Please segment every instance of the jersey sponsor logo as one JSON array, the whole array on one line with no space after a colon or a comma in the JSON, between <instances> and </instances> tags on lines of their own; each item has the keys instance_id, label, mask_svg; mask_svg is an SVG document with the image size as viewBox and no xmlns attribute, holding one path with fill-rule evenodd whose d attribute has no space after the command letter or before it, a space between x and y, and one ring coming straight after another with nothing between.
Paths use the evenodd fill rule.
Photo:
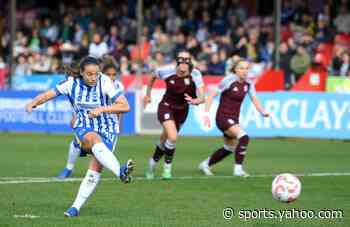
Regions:
<instances>
[{"instance_id":1,"label":"jersey sponsor logo","mask_svg":"<svg viewBox=\"0 0 350 227\"><path fill-rule=\"evenodd\" d=\"M185 78L184 81L185 85L190 85L190 79L189 78Z\"/></svg>"},{"instance_id":2,"label":"jersey sponsor logo","mask_svg":"<svg viewBox=\"0 0 350 227\"><path fill-rule=\"evenodd\" d=\"M247 92L248 90L248 86L246 84L244 87L244 91Z\"/></svg>"}]
</instances>

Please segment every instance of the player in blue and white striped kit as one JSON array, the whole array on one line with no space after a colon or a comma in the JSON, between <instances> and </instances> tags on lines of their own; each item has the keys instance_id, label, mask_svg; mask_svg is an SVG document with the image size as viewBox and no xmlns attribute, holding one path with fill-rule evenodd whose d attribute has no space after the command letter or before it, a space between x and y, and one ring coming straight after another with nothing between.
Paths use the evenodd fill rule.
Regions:
<instances>
[{"instance_id":1,"label":"player in blue and white striped kit","mask_svg":"<svg viewBox=\"0 0 350 227\"><path fill-rule=\"evenodd\" d=\"M119 162L111 151L115 145L119 129L119 122L116 114L129 112L129 105L126 99L123 95L120 89L116 89L111 79L107 76L100 73L100 68L98 60L92 57L85 57L80 64L80 71L81 77L77 78L71 78L56 86L56 88L45 92L39 95L26 105L26 112L31 113L34 108L60 95L66 95L70 101L77 117L74 123L74 129L75 135L83 150L92 154L92 157L86 175L81 184L77 195L72 207L65 212L65 216L72 217L79 215L79 211L82 206L94 191L100 179L101 173L104 167L113 172L123 182L128 184L131 180L131 173L133 169L133 163L129 159L125 165L120 166Z\"/></svg>"},{"instance_id":2,"label":"player in blue and white striped kit","mask_svg":"<svg viewBox=\"0 0 350 227\"><path fill-rule=\"evenodd\" d=\"M58 174L58 179L64 179L70 176L74 170L75 164L79 156L86 156L86 152L83 151L76 138L74 138L71 142L69 146L67 158L67 162L65 168ZM102 69L102 73L106 75L113 81L116 88L124 92L124 87L121 81L117 79L117 75L119 70L118 64L112 56L107 56L102 59L102 63L101 65ZM75 77L79 76L79 70L77 66L73 64L67 71L67 76ZM71 122L72 128L76 119L76 115L74 113ZM122 114L118 114L118 119L120 122Z\"/></svg>"}]
</instances>

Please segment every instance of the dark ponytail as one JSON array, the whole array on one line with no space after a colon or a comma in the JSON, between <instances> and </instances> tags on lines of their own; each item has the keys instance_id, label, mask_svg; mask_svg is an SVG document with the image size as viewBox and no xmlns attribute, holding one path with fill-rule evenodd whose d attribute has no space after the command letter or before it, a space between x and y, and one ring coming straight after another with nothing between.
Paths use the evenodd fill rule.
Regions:
<instances>
[{"instance_id":1,"label":"dark ponytail","mask_svg":"<svg viewBox=\"0 0 350 227\"><path fill-rule=\"evenodd\" d=\"M85 66L92 64L92 65L96 65L100 66L101 62L99 59L92 56L87 56L83 58L82 58L80 62L79 67L81 72L84 71Z\"/></svg>"}]
</instances>

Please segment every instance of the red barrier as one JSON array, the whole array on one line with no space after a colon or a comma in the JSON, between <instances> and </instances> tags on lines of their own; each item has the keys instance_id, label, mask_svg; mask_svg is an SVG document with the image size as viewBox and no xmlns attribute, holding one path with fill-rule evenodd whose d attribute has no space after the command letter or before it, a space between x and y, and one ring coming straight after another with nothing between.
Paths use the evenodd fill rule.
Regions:
<instances>
[{"instance_id":1,"label":"red barrier","mask_svg":"<svg viewBox=\"0 0 350 227\"><path fill-rule=\"evenodd\" d=\"M333 54L333 50L334 46L332 43L321 43L318 47L316 51L317 51L316 55L315 56L315 61L321 64L325 67L327 68L331 63Z\"/></svg>"},{"instance_id":2,"label":"red barrier","mask_svg":"<svg viewBox=\"0 0 350 227\"><path fill-rule=\"evenodd\" d=\"M270 69L271 70L267 70L259 77L258 78L256 84L255 84L257 92L258 91L277 91L284 90L284 75L283 71Z\"/></svg>"},{"instance_id":3,"label":"red barrier","mask_svg":"<svg viewBox=\"0 0 350 227\"><path fill-rule=\"evenodd\" d=\"M294 91L315 91L324 92L326 87L326 81L327 73L325 70L317 69L313 69L311 68L307 70L307 71L297 82L292 88L291 90Z\"/></svg>"},{"instance_id":4,"label":"red barrier","mask_svg":"<svg viewBox=\"0 0 350 227\"><path fill-rule=\"evenodd\" d=\"M350 35L348 34L339 34L337 35L336 35L334 40L335 44L340 45L349 49L350 49Z\"/></svg>"},{"instance_id":5,"label":"red barrier","mask_svg":"<svg viewBox=\"0 0 350 227\"><path fill-rule=\"evenodd\" d=\"M6 69L0 69L0 89L3 89L5 86L6 79L8 72L8 70Z\"/></svg>"},{"instance_id":6,"label":"red barrier","mask_svg":"<svg viewBox=\"0 0 350 227\"><path fill-rule=\"evenodd\" d=\"M261 75L257 81L256 86L257 91L275 91L284 90L284 79L282 71L272 70L268 70ZM132 89L138 87L140 82L137 81L135 75L126 75L122 77L122 81L126 89ZM206 87L211 86L217 85L223 78L223 76L204 76L203 79ZM154 88L165 88L165 83L161 80L156 80L155 85L154 83ZM141 77L143 85L147 85L149 76L144 74Z\"/></svg>"}]
</instances>

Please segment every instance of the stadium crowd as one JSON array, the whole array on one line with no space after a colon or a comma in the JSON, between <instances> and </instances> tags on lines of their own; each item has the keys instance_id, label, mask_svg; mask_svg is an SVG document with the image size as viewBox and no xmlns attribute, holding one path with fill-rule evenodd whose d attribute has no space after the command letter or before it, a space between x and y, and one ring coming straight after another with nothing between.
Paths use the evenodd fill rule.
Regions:
<instances>
[{"instance_id":1,"label":"stadium crowd","mask_svg":"<svg viewBox=\"0 0 350 227\"><path fill-rule=\"evenodd\" d=\"M273 62L274 45L273 38L273 16L261 16L246 7L237 0L179 1L145 1L143 34L140 54L137 42L136 1L122 1L100 0L91 2L81 1L60 1L58 9L43 8L35 3L19 5L17 13L17 28L14 51L16 62L15 75L43 74L62 72L62 66L89 54L99 57L107 54L115 57L119 62L122 75L135 73L139 58L144 63L143 71L148 72L155 67L170 63L176 53L187 48L194 57L196 67L205 75L224 75L238 56L246 58L254 63L251 72L251 76L259 75L263 70L272 66ZM285 73L287 88L315 62L315 51L320 44L332 42L336 34L350 34L350 17L347 1L341 1L336 5L331 1L284 0L282 6L282 19L281 44L279 50L281 54L281 67ZM4 16L8 5L0 13L0 68L6 68L9 61L9 46L10 42L9 23ZM337 51L329 67L330 72L336 75L349 76L349 52L345 47Z\"/></svg>"}]
</instances>

